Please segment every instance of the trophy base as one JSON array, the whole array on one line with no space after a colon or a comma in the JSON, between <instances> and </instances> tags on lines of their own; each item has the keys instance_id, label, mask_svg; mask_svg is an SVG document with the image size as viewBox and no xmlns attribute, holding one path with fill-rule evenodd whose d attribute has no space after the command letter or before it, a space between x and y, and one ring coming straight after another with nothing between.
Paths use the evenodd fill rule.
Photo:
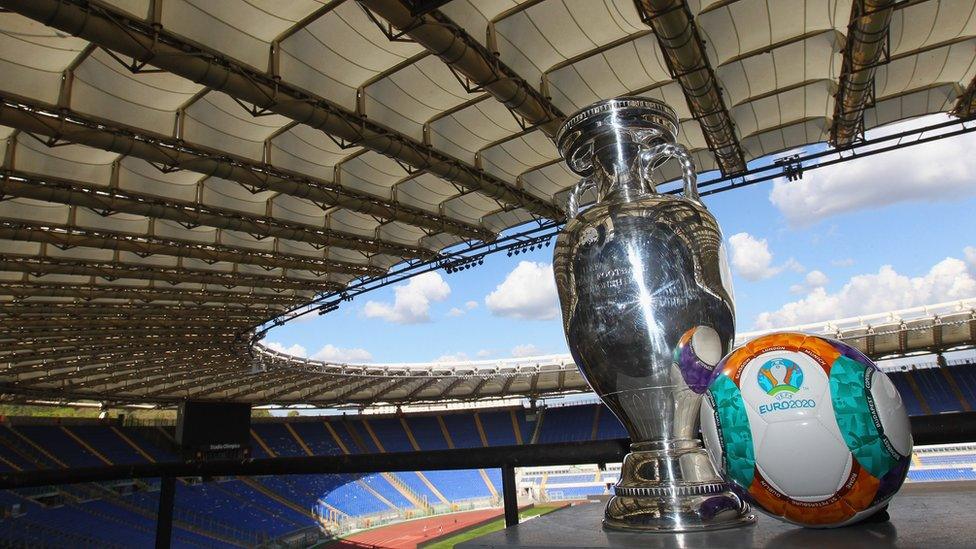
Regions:
<instances>
[{"instance_id":1,"label":"trophy base","mask_svg":"<svg viewBox=\"0 0 976 549\"><path fill-rule=\"evenodd\" d=\"M603 524L606 529L655 532L689 532L732 528L753 524L757 518L750 511L750 507L719 478L699 442L691 440L664 450L641 451L632 446L633 451L625 457L621 471L620 481L615 487L615 495L610 499L605 512Z\"/></svg>"}]
</instances>

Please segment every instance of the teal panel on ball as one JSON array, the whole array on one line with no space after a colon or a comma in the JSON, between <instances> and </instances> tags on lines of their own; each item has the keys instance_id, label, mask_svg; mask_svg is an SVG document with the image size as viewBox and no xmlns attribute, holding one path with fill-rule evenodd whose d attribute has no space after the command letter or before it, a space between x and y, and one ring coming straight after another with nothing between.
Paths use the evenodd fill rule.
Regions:
<instances>
[{"instance_id":1,"label":"teal panel on ball","mask_svg":"<svg viewBox=\"0 0 976 549\"><path fill-rule=\"evenodd\" d=\"M752 434L749 421L739 388L735 384L730 378L720 374L711 384L709 388L714 404L718 426L718 433L723 447L726 470L731 479L747 490L753 481L755 469L755 460Z\"/></svg>"},{"instance_id":2,"label":"teal panel on ball","mask_svg":"<svg viewBox=\"0 0 976 549\"><path fill-rule=\"evenodd\" d=\"M882 439L880 421L869 392L866 388L866 377L873 375L873 370L869 370L861 363L845 356L839 356L830 369L830 388L832 404L837 425L847 445L860 465L876 478L880 478L895 465L898 457L891 454Z\"/></svg>"}]
</instances>

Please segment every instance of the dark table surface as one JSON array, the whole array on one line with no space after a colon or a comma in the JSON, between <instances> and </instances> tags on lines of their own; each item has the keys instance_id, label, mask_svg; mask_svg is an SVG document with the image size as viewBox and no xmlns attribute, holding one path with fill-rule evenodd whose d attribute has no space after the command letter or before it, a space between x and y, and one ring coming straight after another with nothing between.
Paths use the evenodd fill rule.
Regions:
<instances>
[{"instance_id":1,"label":"dark table surface","mask_svg":"<svg viewBox=\"0 0 976 549\"><path fill-rule=\"evenodd\" d=\"M976 482L954 482L950 483L923 483L906 485L891 502L888 510L891 518L889 522L862 524L831 530L805 529L759 514L756 525L736 529L684 534L631 533L604 530L601 526L604 501L595 501L577 505L526 521L518 525L459 544L458 549L494 547L582 547L605 548L613 547L668 548L768 548L809 547L838 548L885 547L947 549L952 548L976 548Z\"/></svg>"}]
</instances>

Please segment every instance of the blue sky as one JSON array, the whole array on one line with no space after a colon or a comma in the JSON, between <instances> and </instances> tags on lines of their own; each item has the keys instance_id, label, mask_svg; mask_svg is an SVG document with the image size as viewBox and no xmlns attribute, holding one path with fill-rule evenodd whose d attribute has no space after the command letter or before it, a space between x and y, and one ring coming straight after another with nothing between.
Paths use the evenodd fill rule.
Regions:
<instances>
[{"instance_id":1,"label":"blue sky","mask_svg":"<svg viewBox=\"0 0 976 549\"><path fill-rule=\"evenodd\" d=\"M736 297L738 331L780 327L976 296L976 154L976 137L972 134L809 171L800 182L773 181L710 196L704 200L722 226L731 259ZM264 341L279 349L325 359L354 362L423 362L437 360L475 360L567 352L550 279L551 247L508 258L504 253L489 256L481 267L454 274L439 272L360 296L329 315L297 321L273 330ZM910 124L930 124L942 118L931 118Z\"/></svg>"}]
</instances>

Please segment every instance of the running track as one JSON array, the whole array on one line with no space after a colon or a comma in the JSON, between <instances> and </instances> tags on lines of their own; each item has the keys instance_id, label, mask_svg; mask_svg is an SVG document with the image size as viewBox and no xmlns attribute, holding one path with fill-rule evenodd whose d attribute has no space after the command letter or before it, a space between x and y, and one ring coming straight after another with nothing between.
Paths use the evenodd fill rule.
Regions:
<instances>
[{"instance_id":1,"label":"running track","mask_svg":"<svg viewBox=\"0 0 976 549\"><path fill-rule=\"evenodd\" d=\"M496 508L444 515L409 521L356 533L335 543L328 545L328 549L357 548L412 549L416 547L418 543L479 523L488 519L502 516L504 510Z\"/></svg>"}]
</instances>

